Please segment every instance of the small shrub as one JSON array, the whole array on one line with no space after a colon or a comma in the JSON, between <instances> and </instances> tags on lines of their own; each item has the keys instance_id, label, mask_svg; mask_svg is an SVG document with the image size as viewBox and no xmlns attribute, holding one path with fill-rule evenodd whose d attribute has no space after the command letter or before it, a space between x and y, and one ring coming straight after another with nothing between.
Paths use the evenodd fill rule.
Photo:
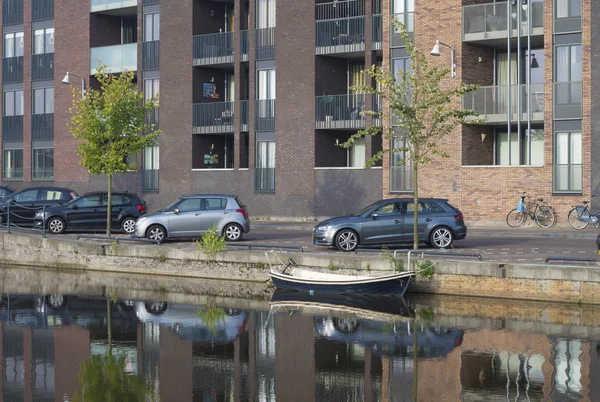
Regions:
<instances>
[{"instance_id":1,"label":"small shrub","mask_svg":"<svg viewBox=\"0 0 600 402\"><path fill-rule=\"evenodd\" d=\"M327 268L331 271L336 271L337 269L333 264L329 264Z\"/></svg>"},{"instance_id":2,"label":"small shrub","mask_svg":"<svg viewBox=\"0 0 600 402\"><path fill-rule=\"evenodd\" d=\"M370 272L371 270L371 265L369 262L366 267L366 270Z\"/></svg>"},{"instance_id":3,"label":"small shrub","mask_svg":"<svg viewBox=\"0 0 600 402\"><path fill-rule=\"evenodd\" d=\"M160 254L158 258L159 262L164 263L166 260L166 256L164 254Z\"/></svg>"},{"instance_id":4,"label":"small shrub","mask_svg":"<svg viewBox=\"0 0 600 402\"><path fill-rule=\"evenodd\" d=\"M420 261L416 260L415 262L417 275L418 274L423 277L429 279L433 276L435 272L434 265L430 260L426 260Z\"/></svg>"},{"instance_id":5,"label":"small shrub","mask_svg":"<svg viewBox=\"0 0 600 402\"><path fill-rule=\"evenodd\" d=\"M386 246L382 247L383 253L383 258L389 261L390 265L391 268L396 272L402 272L404 269L404 261L400 258L395 258L393 253L386 247L384 247Z\"/></svg>"},{"instance_id":6,"label":"small shrub","mask_svg":"<svg viewBox=\"0 0 600 402\"><path fill-rule=\"evenodd\" d=\"M434 313L429 306L417 312L417 315L423 322L428 323L432 321L434 317Z\"/></svg>"},{"instance_id":7,"label":"small shrub","mask_svg":"<svg viewBox=\"0 0 600 402\"><path fill-rule=\"evenodd\" d=\"M213 260L216 254L226 248L226 244L225 235L218 235L216 225L214 225L202 236L201 240L196 241L197 247L201 251L207 256L209 260Z\"/></svg>"}]
</instances>

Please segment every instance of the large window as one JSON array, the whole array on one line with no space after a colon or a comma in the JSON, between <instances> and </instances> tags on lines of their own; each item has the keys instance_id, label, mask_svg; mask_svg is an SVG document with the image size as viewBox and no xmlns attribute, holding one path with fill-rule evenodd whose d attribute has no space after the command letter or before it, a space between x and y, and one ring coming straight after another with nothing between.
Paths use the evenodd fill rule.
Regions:
<instances>
[{"instance_id":1,"label":"large window","mask_svg":"<svg viewBox=\"0 0 600 402\"><path fill-rule=\"evenodd\" d=\"M528 165L541 166L544 162L544 130L541 128L532 129L530 133L525 127L521 131L521 140L519 144L517 128L511 132L511 139L509 142L508 131L500 131L495 134L496 157L496 165Z\"/></svg>"},{"instance_id":2,"label":"large window","mask_svg":"<svg viewBox=\"0 0 600 402\"><path fill-rule=\"evenodd\" d=\"M257 0L257 16L256 25L257 29L271 28L276 26L276 0Z\"/></svg>"},{"instance_id":3,"label":"large window","mask_svg":"<svg viewBox=\"0 0 600 402\"><path fill-rule=\"evenodd\" d=\"M48 28L42 29L34 30L33 46L33 55L49 53L54 53L54 28Z\"/></svg>"},{"instance_id":4,"label":"large window","mask_svg":"<svg viewBox=\"0 0 600 402\"><path fill-rule=\"evenodd\" d=\"M257 86L257 98L258 98L256 114L256 131L273 131L274 129L275 108L276 88L276 73L275 69L257 70L258 81Z\"/></svg>"},{"instance_id":5,"label":"large window","mask_svg":"<svg viewBox=\"0 0 600 402\"><path fill-rule=\"evenodd\" d=\"M5 91L4 93L3 116L22 116L24 111L23 102L23 90L18 90L16 91Z\"/></svg>"},{"instance_id":6,"label":"large window","mask_svg":"<svg viewBox=\"0 0 600 402\"><path fill-rule=\"evenodd\" d=\"M145 148L143 152L142 162L143 166L142 175L142 191L159 191L159 146L154 144L154 146Z\"/></svg>"},{"instance_id":7,"label":"large window","mask_svg":"<svg viewBox=\"0 0 600 402\"><path fill-rule=\"evenodd\" d=\"M554 118L558 119L581 118L582 92L582 47L579 43L574 45L556 46L555 51L556 58L555 67L555 89L554 87L555 99Z\"/></svg>"},{"instance_id":8,"label":"large window","mask_svg":"<svg viewBox=\"0 0 600 402\"><path fill-rule=\"evenodd\" d=\"M54 176L54 148L45 148L35 149L35 147L32 151L32 179L43 180L52 180Z\"/></svg>"},{"instance_id":9,"label":"large window","mask_svg":"<svg viewBox=\"0 0 600 402\"><path fill-rule=\"evenodd\" d=\"M398 134L393 137L391 144L392 151L390 155L390 192L412 192L414 188L413 181L414 174L413 163L410 158L411 150L410 143L404 135Z\"/></svg>"},{"instance_id":10,"label":"large window","mask_svg":"<svg viewBox=\"0 0 600 402\"><path fill-rule=\"evenodd\" d=\"M149 13L144 15L144 36L143 40L146 42L153 41L158 41L160 37L160 13Z\"/></svg>"},{"instance_id":11,"label":"large window","mask_svg":"<svg viewBox=\"0 0 600 402\"><path fill-rule=\"evenodd\" d=\"M39 89L34 89L33 94L34 99L33 106L33 114L50 114L54 113L54 88L41 88Z\"/></svg>"},{"instance_id":12,"label":"large window","mask_svg":"<svg viewBox=\"0 0 600 402\"><path fill-rule=\"evenodd\" d=\"M144 94L145 100L151 99L157 96L159 92L160 83L158 78L153 79L144 79ZM156 109L150 117L150 123L158 124L159 120L158 109Z\"/></svg>"},{"instance_id":13,"label":"large window","mask_svg":"<svg viewBox=\"0 0 600 402\"><path fill-rule=\"evenodd\" d=\"M564 18L577 17L581 17L582 11L582 7L581 0L556 0L556 18Z\"/></svg>"},{"instance_id":14,"label":"large window","mask_svg":"<svg viewBox=\"0 0 600 402\"><path fill-rule=\"evenodd\" d=\"M257 157L255 175L255 190L258 192L273 192L275 189L275 151L276 145L275 141L257 141Z\"/></svg>"},{"instance_id":15,"label":"large window","mask_svg":"<svg viewBox=\"0 0 600 402\"><path fill-rule=\"evenodd\" d=\"M23 149L5 149L3 155L3 176L4 180L19 180L23 178Z\"/></svg>"},{"instance_id":16,"label":"large window","mask_svg":"<svg viewBox=\"0 0 600 402\"><path fill-rule=\"evenodd\" d=\"M3 57L5 58L18 57L24 55L24 36L23 32L18 32L14 33L10 33L4 34L4 50Z\"/></svg>"},{"instance_id":17,"label":"large window","mask_svg":"<svg viewBox=\"0 0 600 402\"><path fill-rule=\"evenodd\" d=\"M555 132L554 171L553 178L554 192L561 193L580 193L582 190L582 136L581 132Z\"/></svg>"}]
</instances>

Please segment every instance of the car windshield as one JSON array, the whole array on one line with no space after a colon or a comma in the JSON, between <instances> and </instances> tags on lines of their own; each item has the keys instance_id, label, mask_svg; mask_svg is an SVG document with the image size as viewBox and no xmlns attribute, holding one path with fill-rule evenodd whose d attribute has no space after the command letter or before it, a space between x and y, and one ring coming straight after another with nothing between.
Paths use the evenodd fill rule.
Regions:
<instances>
[{"instance_id":1,"label":"car windshield","mask_svg":"<svg viewBox=\"0 0 600 402\"><path fill-rule=\"evenodd\" d=\"M373 203L362 209L354 214L353 216L361 216L371 209L375 207L380 201L377 201Z\"/></svg>"}]
</instances>

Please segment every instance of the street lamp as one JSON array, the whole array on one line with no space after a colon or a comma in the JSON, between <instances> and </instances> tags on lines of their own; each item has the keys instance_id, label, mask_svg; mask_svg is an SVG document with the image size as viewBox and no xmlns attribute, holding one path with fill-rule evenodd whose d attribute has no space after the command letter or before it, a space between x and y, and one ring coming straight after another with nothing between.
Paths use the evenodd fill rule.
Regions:
<instances>
[{"instance_id":1,"label":"street lamp","mask_svg":"<svg viewBox=\"0 0 600 402\"><path fill-rule=\"evenodd\" d=\"M440 45L450 48L451 52L451 77L455 78L456 74L455 67L456 69L455 60L455 56L454 49L449 45L445 43L438 40L437 39L436 43L430 53L433 56L440 56Z\"/></svg>"},{"instance_id":2,"label":"street lamp","mask_svg":"<svg viewBox=\"0 0 600 402\"><path fill-rule=\"evenodd\" d=\"M67 72L65 76L62 81L62 83L66 84L70 84L70 76L72 75L80 78L81 80L81 90L82 98L85 98L85 92L86 94L85 87L85 82L84 78L80 75L71 72Z\"/></svg>"}]
</instances>

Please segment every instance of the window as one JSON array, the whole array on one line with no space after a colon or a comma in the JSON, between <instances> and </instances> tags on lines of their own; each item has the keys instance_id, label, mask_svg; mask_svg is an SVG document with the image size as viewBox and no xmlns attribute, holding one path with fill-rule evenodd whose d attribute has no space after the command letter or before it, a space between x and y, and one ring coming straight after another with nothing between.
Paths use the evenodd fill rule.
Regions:
<instances>
[{"instance_id":1,"label":"window","mask_svg":"<svg viewBox=\"0 0 600 402\"><path fill-rule=\"evenodd\" d=\"M4 91L4 101L3 116L22 116L24 108L23 105L23 90L19 90L15 91Z\"/></svg>"},{"instance_id":2,"label":"window","mask_svg":"<svg viewBox=\"0 0 600 402\"><path fill-rule=\"evenodd\" d=\"M150 13L144 15L144 36L143 40L146 42L154 41L158 41L160 36L160 13Z\"/></svg>"},{"instance_id":3,"label":"window","mask_svg":"<svg viewBox=\"0 0 600 402\"><path fill-rule=\"evenodd\" d=\"M36 201L37 199L38 192L37 188L32 190L28 190L21 193L15 196L14 199L17 202L32 201Z\"/></svg>"},{"instance_id":4,"label":"window","mask_svg":"<svg viewBox=\"0 0 600 402\"><path fill-rule=\"evenodd\" d=\"M413 14L414 10L414 0L392 0L392 13L397 20L405 25L407 32L414 32L414 18ZM394 31L397 33L400 31Z\"/></svg>"},{"instance_id":5,"label":"window","mask_svg":"<svg viewBox=\"0 0 600 402\"><path fill-rule=\"evenodd\" d=\"M582 13L582 7L581 0L556 0L556 18L581 17Z\"/></svg>"},{"instance_id":6,"label":"window","mask_svg":"<svg viewBox=\"0 0 600 402\"><path fill-rule=\"evenodd\" d=\"M390 159L391 164L390 169L390 192L413 192L413 173L414 175L413 163L411 159L411 149L410 144L406 136L399 134L393 137L391 147L392 151Z\"/></svg>"},{"instance_id":7,"label":"window","mask_svg":"<svg viewBox=\"0 0 600 402\"><path fill-rule=\"evenodd\" d=\"M259 101L260 100L276 99L276 69L267 69L263 70L258 70L258 90L257 92Z\"/></svg>"},{"instance_id":8,"label":"window","mask_svg":"<svg viewBox=\"0 0 600 402\"><path fill-rule=\"evenodd\" d=\"M125 205L129 203L129 202L128 198L124 195L120 194L112 194L111 197L111 206L120 205ZM102 206L107 205L108 196L106 195L102 197Z\"/></svg>"},{"instance_id":9,"label":"window","mask_svg":"<svg viewBox=\"0 0 600 402\"><path fill-rule=\"evenodd\" d=\"M276 26L276 0L257 0L257 4L256 6L257 10L256 14L257 16L256 25L257 29L271 28Z\"/></svg>"},{"instance_id":10,"label":"window","mask_svg":"<svg viewBox=\"0 0 600 402\"><path fill-rule=\"evenodd\" d=\"M541 166L544 162L544 131L542 128L532 129L530 133L525 127L521 131L521 140L519 145L517 128L513 128L511 132L510 149L509 148L508 131L497 132L495 136L496 158L496 165L530 165Z\"/></svg>"},{"instance_id":11,"label":"window","mask_svg":"<svg viewBox=\"0 0 600 402\"><path fill-rule=\"evenodd\" d=\"M227 199L221 198L209 198L205 199L205 210L223 210L226 208L227 204Z\"/></svg>"},{"instance_id":12,"label":"window","mask_svg":"<svg viewBox=\"0 0 600 402\"><path fill-rule=\"evenodd\" d=\"M200 211L201 199L199 198L194 198L190 199L186 199L181 202L177 207L180 211L180 212L199 211Z\"/></svg>"},{"instance_id":13,"label":"window","mask_svg":"<svg viewBox=\"0 0 600 402\"><path fill-rule=\"evenodd\" d=\"M581 104L582 98L582 88L581 84L582 78L582 46L578 45L556 46L555 82L565 84L557 84L555 89L556 105L575 104Z\"/></svg>"},{"instance_id":14,"label":"window","mask_svg":"<svg viewBox=\"0 0 600 402\"><path fill-rule=\"evenodd\" d=\"M382 206L375 210L374 213L380 215L398 214L401 212L400 211L397 207L396 203L391 203Z\"/></svg>"},{"instance_id":15,"label":"window","mask_svg":"<svg viewBox=\"0 0 600 402\"><path fill-rule=\"evenodd\" d=\"M49 53L54 53L54 28L48 28L42 29L34 30L33 46L33 55Z\"/></svg>"},{"instance_id":16,"label":"window","mask_svg":"<svg viewBox=\"0 0 600 402\"><path fill-rule=\"evenodd\" d=\"M32 162L32 179L53 179L54 175L54 148L42 148L40 149L33 149Z\"/></svg>"},{"instance_id":17,"label":"window","mask_svg":"<svg viewBox=\"0 0 600 402\"><path fill-rule=\"evenodd\" d=\"M68 199L68 197L63 197L63 193L62 191L52 190L41 190L40 193L40 200L55 200Z\"/></svg>"},{"instance_id":18,"label":"window","mask_svg":"<svg viewBox=\"0 0 600 402\"><path fill-rule=\"evenodd\" d=\"M95 207L100 206L100 203L101 195L97 194L99 195L92 195L79 198L76 202L77 207L81 208L90 207Z\"/></svg>"},{"instance_id":19,"label":"window","mask_svg":"<svg viewBox=\"0 0 600 402\"><path fill-rule=\"evenodd\" d=\"M4 58L18 57L24 55L24 36L23 32L18 32L14 33L10 33L4 34Z\"/></svg>"},{"instance_id":20,"label":"window","mask_svg":"<svg viewBox=\"0 0 600 402\"><path fill-rule=\"evenodd\" d=\"M158 78L154 79L144 79L144 96L145 100L149 100L157 96L158 96L159 92L160 82ZM150 123L158 124L159 119L158 112L157 108L151 116Z\"/></svg>"},{"instance_id":21,"label":"window","mask_svg":"<svg viewBox=\"0 0 600 402\"><path fill-rule=\"evenodd\" d=\"M275 187L275 141L257 141L257 159L255 177L255 191L274 191Z\"/></svg>"},{"instance_id":22,"label":"window","mask_svg":"<svg viewBox=\"0 0 600 402\"><path fill-rule=\"evenodd\" d=\"M365 138L364 137L356 139L352 145L348 150L348 163L349 167L365 168L366 160L365 156L366 154L365 142Z\"/></svg>"},{"instance_id":23,"label":"window","mask_svg":"<svg viewBox=\"0 0 600 402\"><path fill-rule=\"evenodd\" d=\"M54 113L54 88L42 88L38 89L33 89L33 96L34 100L33 105L33 114L50 114Z\"/></svg>"},{"instance_id":24,"label":"window","mask_svg":"<svg viewBox=\"0 0 600 402\"><path fill-rule=\"evenodd\" d=\"M159 188L159 145L154 146L145 148L143 152L142 159L142 164L143 168L142 173L142 191L157 191Z\"/></svg>"},{"instance_id":25,"label":"window","mask_svg":"<svg viewBox=\"0 0 600 402\"><path fill-rule=\"evenodd\" d=\"M3 155L3 178L7 180L16 179L23 179L23 149L14 149L6 150L5 148Z\"/></svg>"},{"instance_id":26,"label":"window","mask_svg":"<svg viewBox=\"0 0 600 402\"><path fill-rule=\"evenodd\" d=\"M561 193L580 193L582 190L582 136L581 132L555 132L554 168L553 181L554 192Z\"/></svg>"}]
</instances>

